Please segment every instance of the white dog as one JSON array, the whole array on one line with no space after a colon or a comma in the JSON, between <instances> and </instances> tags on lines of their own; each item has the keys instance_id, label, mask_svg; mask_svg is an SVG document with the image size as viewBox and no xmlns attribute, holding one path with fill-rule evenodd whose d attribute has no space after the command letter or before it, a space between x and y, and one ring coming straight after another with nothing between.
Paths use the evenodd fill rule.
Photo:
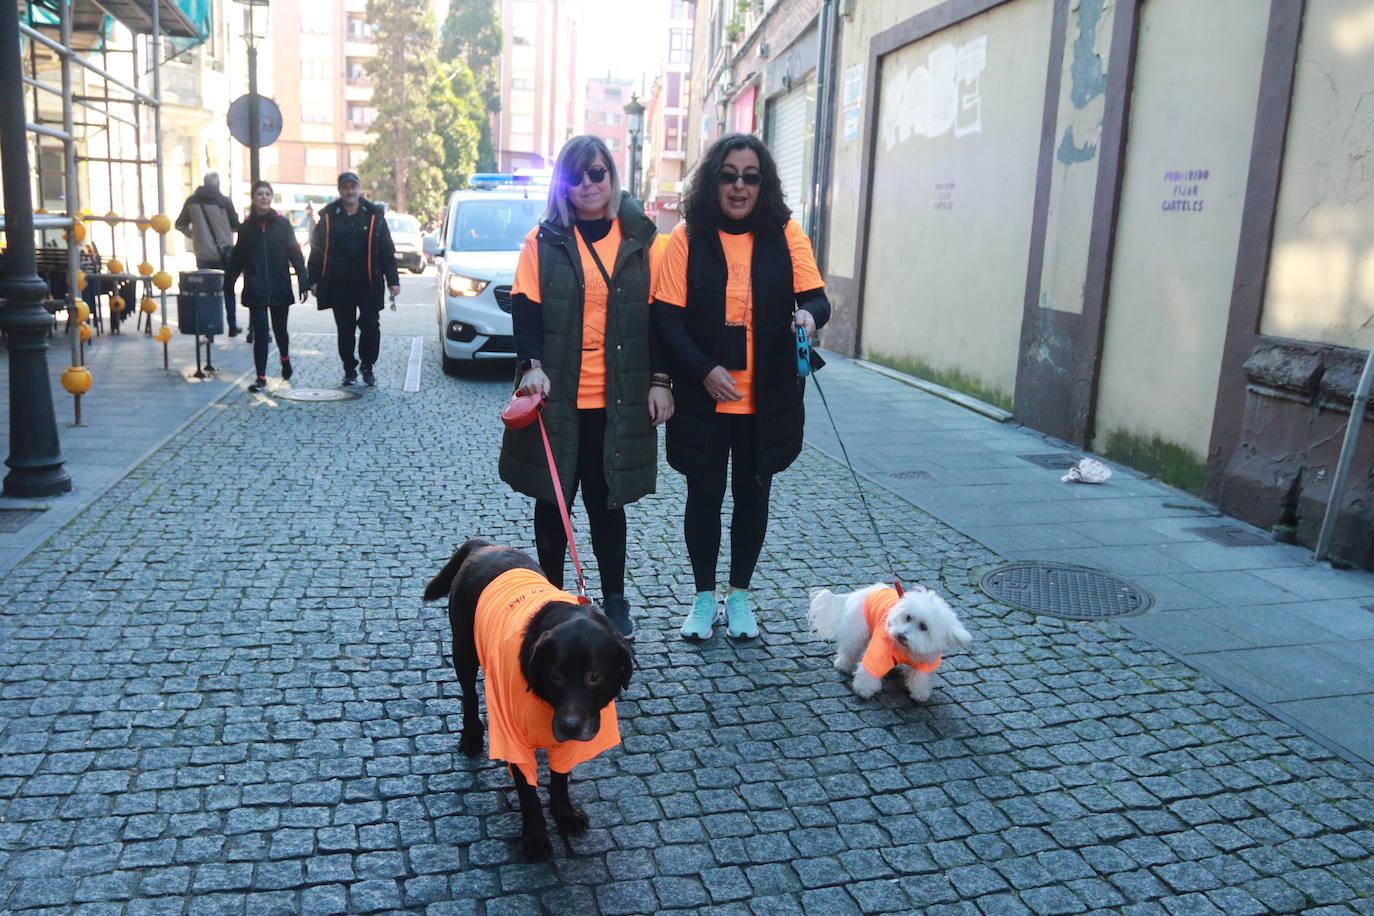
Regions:
<instances>
[{"instance_id":1,"label":"white dog","mask_svg":"<svg viewBox=\"0 0 1374 916\"><path fill-rule=\"evenodd\" d=\"M924 703L931 694L930 674L939 666L943 652L970 644L972 638L948 603L934 591L918 586L909 587L900 599L893 588L879 583L841 596L824 589L813 592L808 618L814 631L838 644L834 667L845 674L853 673L852 688L859 697L869 698L881 690L883 676L898 665L906 665L905 686L911 698Z\"/></svg>"}]
</instances>

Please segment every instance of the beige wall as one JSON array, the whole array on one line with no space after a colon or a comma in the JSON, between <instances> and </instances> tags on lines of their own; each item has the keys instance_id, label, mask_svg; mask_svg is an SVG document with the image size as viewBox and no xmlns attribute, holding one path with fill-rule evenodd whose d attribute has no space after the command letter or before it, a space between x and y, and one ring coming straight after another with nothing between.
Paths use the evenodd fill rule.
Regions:
<instances>
[{"instance_id":1,"label":"beige wall","mask_svg":"<svg viewBox=\"0 0 1374 916\"><path fill-rule=\"evenodd\" d=\"M880 0L850 4L855 8L853 15L843 20L840 32L838 65L836 69L836 120L833 138L833 165L829 193L827 272L844 277L853 277L857 268L854 261L862 160L863 123L868 100L862 96L866 85L870 39L882 31L939 4L940 0ZM847 71L860 77L859 136L851 140L844 140L843 127L842 94Z\"/></svg>"},{"instance_id":2,"label":"beige wall","mask_svg":"<svg viewBox=\"0 0 1374 916\"><path fill-rule=\"evenodd\" d=\"M1253 133L1259 75L1266 39L1268 4L1247 0L1147 0L1142 10L1111 285L1109 295L1094 447L1101 451L1114 431L1148 439L1156 436L1201 458L1207 454L1229 309Z\"/></svg>"},{"instance_id":3,"label":"beige wall","mask_svg":"<svg viewBox=\"0 0 1374 916\"><path fill-rule=\"evenodd\" d=\"M1374 49L1374 2L1361 0L1307 0L1274 234L1274 246L1261 330L1266 334L1365 349L1374 346L1374 156L1371 151L1374 104L1370 78Z\"/></svg>"},{"instance_id":4,"label":"beige wall","mask_svg":"<svg viewBox=\"0 0 1374 916\"><path fill-rule=\"evenodd\" d=\"M938 372L956 370L988 392L1010 397L1015 381L1043 106L1053 0L1016 0L888 55L882 63L878 132L875 149L860 352L875 356L914 361Z\"/></svg>"}]
</instances>

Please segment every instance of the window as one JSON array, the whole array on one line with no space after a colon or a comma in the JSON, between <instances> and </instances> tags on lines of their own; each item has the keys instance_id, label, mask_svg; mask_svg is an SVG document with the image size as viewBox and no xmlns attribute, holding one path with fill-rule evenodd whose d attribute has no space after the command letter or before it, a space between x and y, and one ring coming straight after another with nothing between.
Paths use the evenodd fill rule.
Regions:
<instances>
[{"instance_id":1,"label":"window","mask_svg":"<svg viewBox=\"0 0 1374 916\"><path fill-rule=\"evenodd\" d=\"M676 108L683 107L681 97L682 75L680 72L669 72L667 75L666 86L666 100L665 104L667 108Z\"/></svg>"},{"instance_id":2,"label":"window","mask_svg":"<svg viewBox=\"0 0 1374 916\"><path fill-rule=\"evenodd\" d=\"M366 150L362 148L350 147L348 150L348 160L350 169L355 171L359 169L366 156Z\"/></svg>"},{"instance_id":3,"label":"window","mask_svg":"<svg viewBox=\"0 0 1374 916\"><path fill-rule=\"evenodd\" d=\"M623 93L621 88L616 86L609 86L604 88L603 98L608 101L615 101L620 102L623 98Z\"/></svg>"},{"instance_id":4,"label":"window","mask_svg":"<svg viewBox=\"0 0 1374 916\"><path fill-rule=\"evenodd\" d=\"M663 148L665 151L678 152L684 150L682 134L680 129L681 119L679 115L664 115L664 144Z\"/></svg>"},{"instance_id":5,"label":"window","mask_svg":"<svg viewBox=\"0 0 1374 916\"><path fill-rule=\"evenodd\" d=\"M672 0L671 5L671 18L676 19L692 19L694 15L694 3L689 0Z\"/></svg>"},{"instance_id":6,"label":"window","mask_svg":"<svg viewBox=\"0 0 1374 916\"><path fill-rule=\"evenodd\" d=\"M333 147L307 147L305 151L305 165L309 168L324 168L333 169L337 163L336 153Z\"/></svg>"},{"instance_id":7,"label":"window","mask_svg":"<svg viewBox=\"0 0 1374 916\"><path fill-rule=\"evenodd\" d=\"M348 83L354 85L370 85L370 81L367 77L362 58L348 58L345 67L345 76Z\"/></svg>"},{"instance_id":8,"label":"window","mask_svg":"<svg viewBox=\"0 0 1374 916\"><path fill-rule=\"evenodd\" d=\"M333 120L333 108L332 104L304 103L301 107L301 123L330 124Z\"/></svg>"},{"instance_id":9,"label":"window","mask_svg":"<svg viewBox=\"0 0 1374 916\"><path fill-rule=\"evenodd\" d=\"M350 127L359 128L365 128L371 125L376 117L376 110L360 103L350 102L347 105L347 119Z\"/></svg>"},{"instance_id":10,"label":"window","mask_svg":"<svg viewBox=\"0 0 1374 916\"><path fill-rule=\"evenodd\" d=\"M375 27L366 21L364 17L356 15L348 15L346 38L351 41L371 42L375 34Z\"/></svg>"},{"instance_id":11,"label":"window","mask_svg":"<svg viewBox=\"0 0 1374 916\"><path fill-rule=\"evenodd\" d=\"M301 79L330 80L332 61L321 59L301 59Z\"/></svg>"},{"instance_id":12,"label":"window","mask_svg":"<svg viewBox=\"0 0 1374 916\"><path fill-rule=\"evenodd\" d=\"M618 151L621 146L621 140L618 138L611 137L613 138L605 138L604 142L606 143L609 150L614 151Z\"/></svg>"},{"instance_id":13,"label":"window","mask_svg":"<svg viewBox=\"0 0 1374 916\"><path fill-rule=\"evenodd\" d=\"M609 125L618 126L622 123L623 113L619 112L612 112L602 111L599 116L600 123Z\"/></svg>"},{"instance_id":14,"label":"window","mask_svg":"<svg viewBox=\"0 0 1374 916\"><path fill-rule=\"evenodd\" d=\"M684 63L684 49L685 45L684 38L685 30L679 29L670 29L669 56L669 63L679 64Z\"/></svg>"},{"instance_id":15,"label":"window","mask_svg":"<svg viewBox=\"0 0 1374 916\"><path fill-rule=\"evenodd\" d=\"M534 90L534 80L526 78L511 78L511 86L512 90Z\"/></svg>"}]
</instances>

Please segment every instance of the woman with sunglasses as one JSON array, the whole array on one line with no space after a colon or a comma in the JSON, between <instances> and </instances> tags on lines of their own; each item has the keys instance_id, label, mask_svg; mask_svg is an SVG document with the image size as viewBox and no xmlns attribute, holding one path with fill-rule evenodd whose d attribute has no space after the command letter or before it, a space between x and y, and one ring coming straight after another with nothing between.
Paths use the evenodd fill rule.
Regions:
<instances>
[{"instance_id":1,"label":"woman with sunglasses","mask_svg":"<svg viewBox=\"0 0 1374 916\"><path fill-rule=\"evenodd\" d=\"M543 415L565 499L570 506L580 483L602 590L601 607L617 632L629 640L635 631L624 589L627 538L625 506L656 489L657 427L673 414L673 400L665 368L652 357L649 308L652 245L657 229L630 194L622 190L609 149L597 136L576 136L558 154L543 220L525 238L512 289L512 321L518 362L516 393L545 395ZM538 424L505 432L499 463L500 475L513 489L534 497L535 543L540 566L553 585L562 587L567 541Z\"/></svg>"},{"instance_id":2,"label":"woman with sunglasses","mask_svg":"<svg viewBox=\"0 0 1374 916\"><path fill-rule=\"evenodd\" d=\"M800 452L803 430L803 386L797 367L796 328L804 328L809 336L826 323L831 311L808 239L786 205L776 167L767 147L753 135L729 134L712 144L695 172L682 204L684 222L673 229L657 275L653 312L656 336L668 352L674 383L676 412L667 425L667 458L672 467L685 475L688 493L684 516L684 534L697 594L680 632L687 639L707 639L721 616L716 592L727 462L732 465L733 514L731 519L730 570L724 609L727 636L738 639L757 637L759 632L748 591L766 533L772 476L788 467Z\"/></svg>"}]
</instances>

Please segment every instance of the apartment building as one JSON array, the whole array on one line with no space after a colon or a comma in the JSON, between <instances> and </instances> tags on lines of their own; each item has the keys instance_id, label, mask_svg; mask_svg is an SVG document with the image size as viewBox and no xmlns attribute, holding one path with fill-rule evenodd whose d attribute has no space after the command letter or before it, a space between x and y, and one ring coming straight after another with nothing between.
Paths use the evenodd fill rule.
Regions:
<instances>
[{"instance_id":1,"label":"apartment building","mask_svg":"<svg viewBox=\"0 0 1374 916\"><path fill-rule=\"evenodd\" d=\"M579 64L577 52L580 5L572 0L502 0L501 9L505 46L499 62L502 109L493 116L493 140L499 170L508 171L518 168L540 168L551 165L560 147L582 125Z\"/></svg>"},{"instance_id":2,"label":"apartment building","mask_svg":"<svg viewBox=\"0 0 1374 916\"><path fill-rule=\"evenodd\" d=\"M634 80L608 76L589 78L586 83L584 113L581 133L598 136L605 141L612 154L617 170L628 189L629 169L628 143L629 138L624 107L634 92Z\"/></svg>"},{"instance_id":3,"label":"apartment building","mask_svg":"<svg viewBox=\"0 0 1374 916\"><path fill-rule=\"evenodd\" d=\"M660 231L668 232L680 219L678 207L687 176L687 138L693 52L695 4L692 0L669 0L669 15L663 50L663 61L646 103L644 152L646 180L646 212L657 221Z\"/></svg>"}]
</instances>

